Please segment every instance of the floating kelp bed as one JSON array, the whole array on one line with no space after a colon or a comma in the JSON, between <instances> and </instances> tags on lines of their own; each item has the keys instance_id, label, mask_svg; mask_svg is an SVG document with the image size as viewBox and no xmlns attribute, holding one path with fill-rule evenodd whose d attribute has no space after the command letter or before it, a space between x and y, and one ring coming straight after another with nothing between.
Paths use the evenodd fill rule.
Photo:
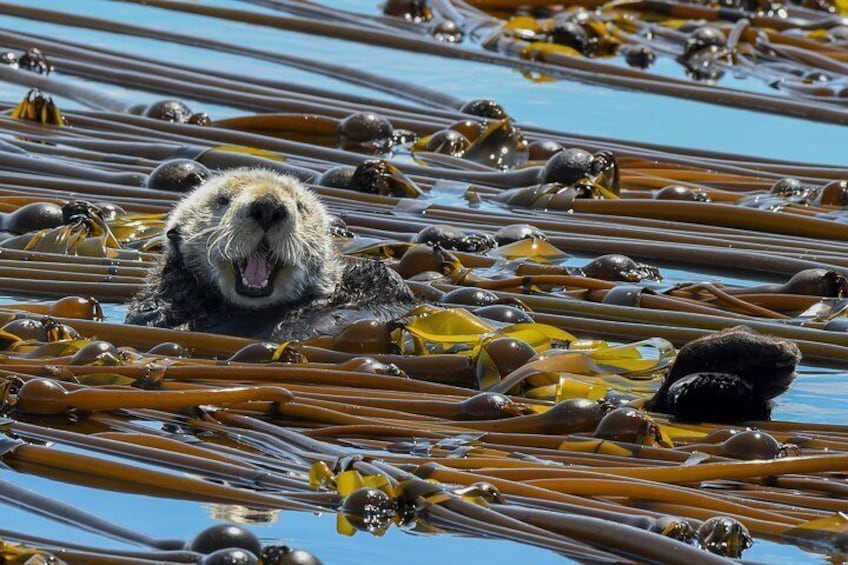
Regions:
<instances>
[{"instance_id":1,"label":"floating kelp bed","mask_svg":"<svg viewBox=\"0 0 848 565\"><path fill-rule=\"evenodd\" d=\"M3 402L1 460L11 471L0 477L0 501L47 519L140 548L134 550L35 534L5 522L0 530L2 557L8 563L256 563L252 557L216 556L204 541L151 538L142 520L114 525L90 508L27 489L28 480L47 480L93 489L106 500L116 492L213 505L227 518L258 522L277 510L334 513L339 534L393 530L492 538L543 548L580 563L726 563L751 546L782 544L838 562L848 550L848 432L842 407L830 421L700 421L642 410L675 361L676 348L719 330L740 325L796 343L806 363L843 370L848 359L845 310L848 291L848 169L585 136L519 123L492 100L468 100L385 76L208 37L0 2L0 13L198 46L301 68L395 95L377 98L171 61L167 64L117 46L93 46L16 29L0 29L4 47L0 79L19 86L21 98L4 102L0 121L0 292L16 297L0 309L0 392ZM845 51L840 6L704 5L650 2L587 3L592 12L519 2L387 2L384 14L359 15L308 2L246 2L219 8L196 3L146 0L145 4L235 21L501 65L522 64L528 74L583 80L841 123ZM392 323L356 322L336 335L286 342L103 322L103 306L125 303L138 291L166 241L164 216L181 196L214 171L248 166L292 174L313 187L334 215L333 236L341 253L381 260L400 273L423 303ZM779 85L785 96L748 92L612 66L596 57L647 57L647 46L671 57L698 58L699 69L741 71ZM256 552L261 563L315 563L272 542ZM173 99L151 104L126 103L98 85L120 86ZM174 99L207 102L234 110L223 119ZM713 22L729 39L700 31L703 21ZM464 37L500 54L458 44ZM322 545L294 543L320 556ZM52 99L74 101L79 109L61 107ZM251 4L279 10L275 18Z\"/></svg>"}]
</instances>

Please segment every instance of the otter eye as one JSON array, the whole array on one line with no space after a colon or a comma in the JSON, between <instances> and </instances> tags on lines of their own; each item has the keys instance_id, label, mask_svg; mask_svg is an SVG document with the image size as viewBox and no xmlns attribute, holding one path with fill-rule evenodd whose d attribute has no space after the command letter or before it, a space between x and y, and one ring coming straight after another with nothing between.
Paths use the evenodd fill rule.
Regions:
<instances>
[{"instance_id":1,"label":"otter eye","mask_svg":"<svg viewBox=\"0 0 848 565\"><path fill-rule=\"evenodd\" d=\"M217 205L221 207L227 206L230 202L230 198L228 196L222 195L216 199L216 201Z\"/></svg>"},{"instance_id":2,"label":"otter eye","mask_svg":"<svg viewBox=\"0 0 848 565\"><path fill-rule=\"evenodd\" d=\"M302 213L305 212L306 208L304 204L302 202L298 201L297 203L297 207L298 211Z\"/></svg>"}]
</instances>

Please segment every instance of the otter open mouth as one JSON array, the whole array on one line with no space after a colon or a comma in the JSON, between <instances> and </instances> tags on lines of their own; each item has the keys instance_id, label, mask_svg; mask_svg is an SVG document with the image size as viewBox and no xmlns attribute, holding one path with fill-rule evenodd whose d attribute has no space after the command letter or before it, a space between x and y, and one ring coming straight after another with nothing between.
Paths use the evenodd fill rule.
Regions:
<instances>
[{"instance_id":1,"label":"otter open mouth","mask_svg":"<svg viewBox=\"0 0 848 565\"><path fill-rule=\"evenodd\" d=\"M236 273L235 282L235 291L240 295L252 297L262 297L270 295L274 289L272 283L282 264L273 260L267 245L263 241L252 256L232 263Z\"/></svg>"}]
</instances>

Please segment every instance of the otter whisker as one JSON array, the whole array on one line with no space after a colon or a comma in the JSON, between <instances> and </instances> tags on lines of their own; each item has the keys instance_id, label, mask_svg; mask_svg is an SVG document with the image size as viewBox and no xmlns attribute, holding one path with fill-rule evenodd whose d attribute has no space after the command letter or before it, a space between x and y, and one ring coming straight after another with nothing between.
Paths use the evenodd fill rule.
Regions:
<instances>
[{"instance_id":1,"label":"otter whisker","mask_svg":"<svg viewBox=\"0 0 848 565\"><path fill-rule=\"evenodd\" d=\"M212 264L212 251L216 251L226 260L230 260L226 247L222 247L222 240L228 235L223 232L219 232L214 234L213 233L212 242L207 245L207 259L210 264Z\"/></svg>"},{"instance_id":2,"label":"otter whisker","mask_svg":"<svg viewBox=\"0 0 848 565\"><path fill-rule=\"evenodd\" d=\"M232 250L236 245L235 239L232 234L228 234L224 243L223 249L223 253L224 257L228 260L232 260L234 256ZM241 253L237 253L236 256L241 256Z\"/></svg>"},{"instance_id":3,"label":"otter whisker","mask_svg":"<svg viewBox=\"0 0 848 565\"><path fill-rule=\"evenodd\" d=\"M218 251L220 254L219 243L220 235L215 235L214 241L211 244L207 242L207 246L206 255L207 263L213 264L212 255L212 251Z\"/></svg>"},{"instance_id":4,"label":"otter whisker","mask_svg":"<svg viewBox=\"0 0 848 565\"><path fill-rule=\"evenodd\" d=\"M226 260L230 260L232 256L230 252L230 248L232 243L232 235L230 230L226 226L222 226L222 228L219 232L219 236L215 240L216 248L217 246L219 252Z\"/></svg>"},{"instance_id":5,"label":"otter whisker","mask_svg":"<svg viewBox=\"0 0 848 565\"><path fill-rule=\"evenodd\" d=\"M210 226L212 227L205 228L201 230L196 233L190 233L183 238L190 241L197 240L208 234L214 234L218 226Z\"/></svg>"},{"instance_id":6,"label":"otter whisker","mask_svg":"<svg viewBox=\"0 0 848 565\"><path fill-rule=\"evenodd\" d=\"M207 236L206 241L207 246L212 245L214 241L215 243L220 236L221 238L221 234L215 230L210 229Z\"/></svg>"}]
</instances>

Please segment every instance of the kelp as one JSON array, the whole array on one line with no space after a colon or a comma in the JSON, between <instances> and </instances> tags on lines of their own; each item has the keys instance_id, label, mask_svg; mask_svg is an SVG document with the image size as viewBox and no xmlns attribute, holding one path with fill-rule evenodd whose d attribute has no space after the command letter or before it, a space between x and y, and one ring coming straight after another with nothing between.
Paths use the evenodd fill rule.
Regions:
<instances>
[{"instance_id":1,"label":"kelp","mask_svg":"<svg viewBox=\"0 0 848 565\"><path fill-rule=\"evenodd\" d=\"M56 125L61 126L66 124L66 120L50 97L38 90L32 89L11 113L11 118L31 121L47 125Z\"/></svg>"},{"instance_id":2,"label":"kelp","mask_svg":"<svg viewBox=\"0 0 848 565\"><path fill-rule=\"evenodd\" d=\"M638 409L654 394L675 358L675 347L721 328L741 324L797 342L807 359L842 368L848 356L845 322L845 169L665 147L551 131L514 120L495 101L468 101L370 73L216 40L4 3L2 13L200 46L292 65L399 95L407 102L330 91L282 80L156 60L119 49L2 30L3 43L21 51L39 45L55 73L33 56L2 70L7 80L82 102L95 110L61 110L34 91L4 106L0 200L0 289L23 298L0 309L0 366L3 464L17 471L91 488L258 509L334 512L339 533L383 533L388 528L500 538L541 547L571 558L601 562L724 563L765 539L835 556L844 551L843 478L847 470L848 430L840 424L793 422L685 423ZM392 322L353 324L338 335L282 344L106 322L101 304L130 300L164 246L164 216L181 195L149 187L149 176L157 165L177 157L217 169L257 165L296 175L315 189L334 216L335 243L340 253L382 260L406 279L423 303ZM503 20L488 18L465 3L433 2L430 15L450 15L462 31L484 23L491 53L433 41L421 18L372 17L298 3L294 18L160 0L158 7L504 65L522 64L529 76L569 77L703 99L721 95L727 104L840 121L845 112L796 70L843 73L840 48L810 11L790 8L785 18L733 8L654 2L613 2L592 13L569 8L515 17L515 2L473 2ZM138 524L115 524L8 482L0 484L2 499L36 515L148 548L137 553L83 546L2 530L2 557L10 562L125 563L196 563L183 541L145 537ZM751 72L790 94L778 99L607 65L630 47L656 47L660 56L693 58L712 71ZM168 120L149 109L130 107L78 82L78 78L238 108L240 117ZM718 268L780 284L688 280L693 271ZM719 30L699 33L682 20L700 16Z\"/></svg>"},{"instance_id":3,"label":"kelp","mask_svg":"<svg viewBox=\"0 0 848 565\"><path fill-rule=\"evenodd\" d=\"M844 457L833 454L818 456L806 455L806 448L801 448L767 465L761 461L741 462L736 467L723 462L741 456L726 448L717 452L717 455L702 455L699 462L672 469L663 464L657 469L644 466L657 456L650 449L674 451L675 447L685 448L689 443L708 444L728 435L704 435L709 428L702 426L692 429L658 419L655 425L662 438L661 443L640 443L638 432L609 427L598 416L579 416L585 420L576 420L577 414L589 409L591 414L597 414L595 404L574 404L565 401L550 409L545 404L536 404L537 415L511 416L498 425L496 422L453 420L443 411L441 416L422 417L428 402L439 407L442 395L424 394L431 400L424 400L421 393L393 391L393 383L387 376L373 382L355 402L366 406L375 402L384 407L374 412L369 420L360 416L368 413L349 404L351 375L335 386L308 384L327 370L309 362L303 365L305 372L297 380L304 384L297 386L293 404L276 404L276 407L266 401L275 398L291 403L291 392L281 396L262 396L267 385L240 388L243 397L231 397L235 403L229 408L217 399L216 394L230 394L223 389L210 388L209 383L217 379L231 384L234 376L240 383L249 384L252 363L230 363L218 366L222 371L214 374L206 368L187 380L184 377L172 382L171 372L181 367L189 368L203 358L165 358L157 355L134 357L106 367L95 360L79 365L79 361L64 366L60 373L52 373L53 378L61 378L73 392L62 392L62 410L72 409L78 416L117 430L125 429L118 424L123 419L117 416L97 416L97 411L90 416L85 413L92 410L128 409L136 411L133 418L155 417L156 411L145 417L146 408L166 408L171 394L184 398L172 406L184 406L191 403L216 404L219 407L191 424L201 430L211 425L218 433L227 433L233 425L241 429L231 439L251 437L249 444L251 452L260 449L260 453L272 458L283 456L286 459L307 457L313 461L311 470L302 467L300 484L297 475L282 480L281 491L294 500L311 500L308 489L324 485L337 489L341 499L336 499L341 515L348 516L356 505L346 499L362 489L384 490L392 509L389 519L404 516L402 523L412 520L423 528L439 511L434 508L445 504L457 511L451 499L478 504L477 497L483 496L485 503L496 514L511 513L510 496L523 492L519 475L527 477L526 488L542 488L546 499L557 500L562 495L607 496L629 492L618 485L613 477L624 476L636 481L639 476L651 481L689 483L693 481L721 480L754 481L758 476L779 476L785 473L844 472ZM256 472L240 471L231 465L243 465L237 456L238 451L216 454L221 447L210 444L197 453L197 447L181 447L177 436L150 436L148 440L123 434L99 434L95 436L64 431L48 426L9 422L6 429L20 439L45 439L93 451L108 453L110 456L128 457L172 469L191 469L191 473L200 477L226 476L231 483L242 474L249 481L239 488L250 488L249 477ZM604 343L580 343L578 340L571 344L577 350L571 352L559 349L548 350L554 355L524 364L512 381L546 374L584 375L587 377L613 373L640 377L643 383L670 361L670 345L660 341L637 343L627 347L607 347ZM72 456L62 452L51 454L51 448L36 448L19 442L11 447L4 460L9 466L41 474L45 473L47 461L52 469L47 475L78 483L96 485L112 476L110 468L120 469L101 460L98 464L90 456ZM372 438L381 443L394 436L391 440L397 447L388 447L389 454L377 458L356 458L349 460L355 465L360 461L368 471L360 471L362 477L342 474L339 477L353 476L352 482L334 477L326 470L346 452L321 441L317 443L308 436L316 436L323 428L312 428L303 435L292 426L293 418L327 426L326 431L336 438L350 437L354 445L362 441L356 438ZM796 528L785 539L798 539L796 532L815 529L815 514L801 512L801 521L788 521L774 513L770 505L756 511L756 503L746 498L745 507L740 503L709 502L705 494L692 501L693 507L729 512L749 527L754 535L778 538L781 531L776 524L786 524L783 529ZM393 463L417 461L422 469L429 469L427 461L438 461L440 465L461 465L468 476L477 476L493 484L502 494L492 495L490 491L458 479L458 476L437 470L426 470L428 480L449 478L448 483L466 484L471 490L454 493L438 483L424 483L426 494L414 494L411 502L398 492L420 492L420 487L394 486L393 474L402 471L388 471ZM42 378L26 378L22 384L8 381L7 400L18 404L12 414L18 417L32 418L24 414L41 411L44 394L54 398L51 392L37 392L54 389L51 381ZM598 461L585 468L600 476L586 483L586 487L567 486L556 471L552 476L551 466L535 462L540 458L555 460L576 457L587 462L598 456ZM158 495L198 498L207 501L220 501L229 494L213 492L199 484L182 482L179 486L161 473L150 476L150 481L156 477ZM126 375L126 385L144 381L144 390L128 389L126 393L114 388L114 384L96 384L101 381L88 379L86 376L99 369ZM576 555L578 548L562 546L565 540L554 537L543 543L524 529L507 537L541 545L569 555ZM543 442L531 448L528 444L522 449L528 449L532 459L517 461L506 457L501 443L527 442L531 434ZM544 328L507 328L504 335L519 336L543 350L550 337L545 335ZM147 492L144 481L149 480L135 471L129 481L126 471L115 487L134 492ZM268 376L282 378L297 366L272 362L266 366ZM639 498L647 497L660 502L668 499L666 492L640 484ZM629 459L640 462L632 471L618 465L605 471L598 469L610 463L609 457ZM455 329L448 316L446 321L430 320L430 331L423 334L432 339L439 328ZM574 432L591 432L602 439L563 435L575 422L584 421L583 427L574 429ZM271 440L280 433L296 451L289 456L279 452L281 445ZM659 347L661 354L657 360L643 359L640 349L647 345ZM485 329L484 325L464 317L466 337ZM13 365L16 375L34 371L40 374L45 365ZM251 497L251 505L285 507L283 502ZM410 447L409 455L403 455L407 451L396 443L399 437L419 437ZM466 398L465 405L471 402L470 390L452 389L448 394L455 397ZM429 449L419 439L431 434L444 438ZM446 522L444 516L433 523L440 527L456 528L458 516ZM369 514L357 518L367 520L366 531L379 532L388 525L375 527ZM356 526L351 525L349 518L339 519L340 531L350 534ZM607 552L616 545L609 537L594 547ZM79 470L96 464L99 472L84 479ZM405 405L419 413L414 419L400 419ZM673 495L676 504L688 504L681 490ZM262 480L266 492L274 480L267 473ZM793 505L816 504L795 496ZM387 405L378 398L387 393L395 400ZM438 456L445 448L463 456ZM798 433L810 434L811 439L817 432L803 429L800 423ZM682 452L681 464L692 459L691 453ZM535 329L540 336L532 340L527 331ZM562 340L573 336L554 332L556 338ZM566 473L580 477L580 467ZM162 330L146 329L145 333L162 334ZM143 404L129 398L149 398ZM443 314L461 314L462 311L442 311ZM471 510L462 504L460 515ZM624 381L609 383L619 389ZM260 420L271 417L271 426ZM332 504L332 499L313 499ZM80 395L80 401L71 400L71 396ZM83 395L90 395L91 401L83 401ZM479 467L479 476L469 471ZM184 490L179 495L168 488ZM748 490L740 491L739 497L745 497ZM366 465L380 465L379 471ZM623 439L636 432L633 440ZM376 383L382 381L383 394ZM548 527L560 522L544 522ZM845 431L832 431L848 437ZM55 469L65 469L57 475ZM676 510L686 515L686 509ZM373 446L373 441L362 446ZM286 427L277 427L287 421ZM182 381L188 387L178 385ZM289 405L296 410L284 408ZM691 516L702 516L695 512Z\"/></svg>"},{"instance_id":4,"label":"kelp","mask_svg":"<svg viewBox=\"0 0 848 565\"><path fill-rule=\"evenodd\" d=\"M481 44L500 53L481 54L477 50L420 36L428 34L426 21L412 26L399 24L393 29L373 29L373 19L359 14L351 18L360 25L329 19L260 15L243 10L189 5L168 0L157 0L158 7L295 31L376 44L395 48L522 68L530 79L564 78L696 99L713 103L720 97L723 102L753 110L789 114L808 119L845 123L845 115L839 104L840 89L829 84L844 71L843 54L827 31L832 24L826 19L837 7L828 2L820 2L812 9L780 4L718 6L661 2L594 2L559 5L551 12L551 2L525 3L514 1L477 3L501 20L482 13L457 13L449 3L441 3L448 19L469 36L483 28L488 32ZM798 99L794 100L708 84L724 75L727 69L762 80ZM656 59L656 54L676 58L696 82L651 73L639 68ZM723 26L719 40L703 42L693 24L679 31L690 20L702 19ZM603 63L590 57L614 55L618 52L638 69ZM48 19L69 18L65 15L28 9L26 16ZM75 25L103 28L103 22L74 17ZM632 48L648 51L655 56L627 57ZM546 12L547 18L534 18L525 13L533 8ZM157 32L124 26L129 33L149 35ZM179 41L196 44L201 39L182 36ZM775 48L771 41L789 44L790 49ZM804 47L790 52L799 40ZM797 39L797 35L808 36L807 42ZM816 59L814 52L827 53ZM236 46L216 44L217 48ZM513 16L524 9L525 15Z\"/></svg>"}]
</instances>

